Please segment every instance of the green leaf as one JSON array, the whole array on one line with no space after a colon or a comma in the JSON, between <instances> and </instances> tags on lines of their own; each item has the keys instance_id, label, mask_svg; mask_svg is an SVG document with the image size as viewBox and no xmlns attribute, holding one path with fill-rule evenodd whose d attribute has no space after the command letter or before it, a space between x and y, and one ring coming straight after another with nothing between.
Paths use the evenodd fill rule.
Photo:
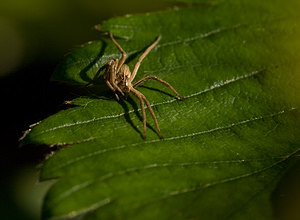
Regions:
<instances>
[{"instance_id":1,"label":"green leaf","mask_svg":"<svg viewBox=\"0 0 300 220\"><path fill-rule=\"evenodd\" d=\"M56 153L45 162L41 174L41 179L59 178L46 195L43 210L43 219L81 218L89 219L273 219L271 195L288 168L293 165L300 148L299 92L300 87L299 60L300 39L299 16L300 6L298 0L290 1L288 5L283 1L243 1L231 0L208 4L193 4L188 7L154 13L118 17L101 24L102 31L112 31L123 48L128 54L127 63L132 69L140 54L161 34L162 39L141 64L136 80L151 73L169 82L187 100L181 101L174 97L169 90L157 82L151 81L138 88L149 100L157 117L164 139L159 139L149 112L147 112L147 140L142 139L142 118L138 100L132 95L126 100L116 101L100 75L93 90L85 89L85 95L68 102L75 106L49 117L34 127L24 138L24 143L32 143L67 146ZM56 71L52 79L85 85L91 80L99 68L111 59L120 57L120 53L111 41L107 39L88 43L65 58Z\"/></svg>"}]
</instances>

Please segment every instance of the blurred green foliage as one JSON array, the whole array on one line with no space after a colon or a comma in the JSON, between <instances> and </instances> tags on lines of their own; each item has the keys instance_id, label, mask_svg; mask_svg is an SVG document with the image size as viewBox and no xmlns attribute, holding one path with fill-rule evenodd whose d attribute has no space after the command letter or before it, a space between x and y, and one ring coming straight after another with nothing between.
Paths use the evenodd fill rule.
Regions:
<instances>
[{"instance_id":1,"label":"blurred green foliage","mask_svg":"<svg viewBox=\"0 0 300 220\"><path fill-rule=\"evenodd\" d=\"M38 60L48 61L51 60L57 60L71 48L84 42L91 40L97 39L98 34L92 31L93 26L105 19L112 17L130 13L145 12L164 9L171 6L171 2L156 0L129 0L125 1L119 0L44 0L12 0L2 0L0 3L0 66L0 77L8 74L23 66Z\"/></svg>"}]
</instances>

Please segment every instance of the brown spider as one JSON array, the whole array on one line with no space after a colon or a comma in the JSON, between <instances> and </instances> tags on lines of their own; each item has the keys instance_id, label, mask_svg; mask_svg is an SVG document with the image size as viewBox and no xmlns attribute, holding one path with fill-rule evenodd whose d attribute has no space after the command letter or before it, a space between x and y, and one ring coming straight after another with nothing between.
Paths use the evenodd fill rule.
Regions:
<instances>
[{"instance_id":1,"label":"brown spider","mask_svg":"<svg viewBox=\"0 0 300 220\"><path fill-rule=\"evenodd\" d=\"M173 87L167 82L153 75L149 75L142 78L136 82L132 84L140 65L142 61L148 54L157 44L160 40L161 36L158 37L155 42L151 44L139 58L135 65L132 74L128 65L124 64L126 57L126 53L116 41L110 31L109 35L112 41L118 49L122 54L120 61L117 59L112 59L97 71L96 75L94 77L88 85L92 84L98 77L101 71L105 69L104 76L104 81L113 92L117 100L119 100L118 92L126 98L131 91L139 100L141 107L143 119L144 138L146 138L146 118L144 102L145 102L151 114L153 119L160 138L163 138L155 115L153 111L149 102L143 94L137 90L135 88L143 83L148 79L152 79L156 80L160 82L171 89L173 93L181 99L185 99L180 95L179 95Z\"/></svg>"}]
</instances>

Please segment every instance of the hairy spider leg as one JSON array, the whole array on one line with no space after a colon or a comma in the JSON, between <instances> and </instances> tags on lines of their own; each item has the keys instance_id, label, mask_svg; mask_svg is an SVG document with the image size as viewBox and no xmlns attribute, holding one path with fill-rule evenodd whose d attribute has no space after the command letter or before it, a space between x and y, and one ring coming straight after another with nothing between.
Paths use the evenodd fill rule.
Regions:
<instances>
[{"instance_id":1,"label":"hairy spider leg","mask_svg":"<svg viewBox=\"0 0 300 220\"><path fill-rule=\"evenodd\" d=\"M114 82L109 80L111 79L109 78L111 74L108 73L108 68L109 68L108 64L106 64L100 68L97 72L93 78L86 86L89 86L95 82L99 76L100 72L104 69L106 69L104 74L103 76L104 80L107 85L114 93L117 100L119 101L119 98L116 92L116 88L123 96L125 94L122 91L116 84L113 85L109 82Z\"/></svg>"},{"instance_id":2,"label":"hairy spider leg","mask_svg":"<svg viewBox=\"0 0 300 220\"><path fill-rule=\"evenodd\" d=\"M126 53L122 48L115 40L112 33L110 32L109 31L109 35L111 39L116 46L122 54L122 56L119 62L118 63L117 71L119 71L121 66L123 65L126 59ZM87 85L88 86L94 82L95 82L97 78L98 78L101 71L107 67L107 64L106 64L100 68L97 72L96 74L93 78ZM109 87L111 88L110 85Z\"/></svg>"},{"instance_id":3,"label":"hairy spider leg","mask_svg":"<svg viewBox=\"0 0 300 220\"><path fill-rule=\"evenodd\" d=\"M146 140L146 117L144 103L145 102L153 119L157 130L160 137L161 138L163 139L163 137L160 130L157 119L153 111L149 102L143 94L137 90L133 88L132 87L131 91L140 101L143 118L143 121L144 137Z\"/></svg>"},{"instance_id":4,"label":"hairy spider leg","mask_svg":"<svg viewBox=\"0 0 300 220\"><path fill-rule=\"evenodd\" d=\"M109 35L112 41L118 49L122 54L122 56L118 64L117 71L118 72L119 72L121 67L124 63L126 59L127 54L126 53L122 48L117 42L114 38L112 32L109 32Z\"/></svg>"},{"instance_id":5,"label":"hairy spider leg","mask_svg":"<svg viewBox=\"0 0 300 220\"><path fill-rule=\"evenodd\" d=\"M139 58L137 62L134 67L133 71L132 72L132 76L131 74L130 81L132 82L136 75L140 65L142 61L155 46L157 45L161 38L161 36L159 36L154 43L151 44Z\"/></svg>"},{"instance_id":6,"label":"hairy spider leg","mask_svg":"<svg viewBox=\"0 0 300 220\"><path fill-rule=\"evenodd\" d=\"M126 96L125 95L119 86L115 83L116 78L115 71L117 70L110 69L108 68L113 68L118 66L118 62L119 62L116 58L115 61L116 62L115 66L109 66L106 71L105 74L106 75L108 75L108 80L114 89L115 94L116 94L115 90L119 91L120 92L122 96ZM118 97L117 100L119 100Z\"/></svg>"},{"instance_id":7,"label":"hairy spider leg","mask_svg":"<svg viewBox=\"0 0 300 220\"><path fill-rule=\"evenodd\" d=\"M142 113L143 121L143 131L144 139L146 139L146 116L144 104L144 101L140 94L139 94L135 92L132 93L139 99Z\"/></svg>"},{"instance_id":8,"label":"hairy spider leg","mask_svg":"<svg viewBox=\"0 0 300 220\"><path fill-rule=\"evenodd\" d=\"M118 101L119 101L119 97L116 92L115 88L110 84L109 80L106 79L105 74L104 76L104 80L105 82L108 86L114 93L115 96Z\"/></svg>"},{"instance_id":9,"label":"hairy spider leg","mask_svg":"<svg viewBox=\"0 0 300 220\"><path fill-rule=\"evenodd\" d=\"M146 76L142 78L133 84L134 89L135 88L139 86L149 79L153 79L158 81L160 82L171 89L172 92L181 99L184 99L184 97L179 94L169 83L153 75L148 75L150 76Z\"/></svg>"}]
</instances>

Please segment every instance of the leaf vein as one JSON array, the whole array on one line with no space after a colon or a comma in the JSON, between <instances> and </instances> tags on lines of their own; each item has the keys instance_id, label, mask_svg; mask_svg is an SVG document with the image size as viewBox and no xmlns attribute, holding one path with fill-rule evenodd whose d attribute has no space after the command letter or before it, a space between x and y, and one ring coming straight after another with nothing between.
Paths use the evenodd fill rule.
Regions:
<instances>
[{"instance_id":1,"label":"leaf vein","mask_svg":"<svg viewBox=\"0 0 300 220\"><path fill-rule=\"evenodd\" d=\"M157 50L158 48L170 46L182 43L187 43L200 39L206 38L224 31L235 29L240 27L244 25L238 24L236 25L235 25L227 27L222 27L212 30L208 32L204 33L191 37L179 40L173 41L168 42L163 44L158 45L152 50ZM96 59L98 59L98 57L86 57L84 58L78 59L78 61L65 64L65 66L71 66L83 63L91 63ZM112 59L112 58L120 56L120 54L106 54L108 55L104 55L100 58L102 59L104 58L105 60ZM128 57L129 56L138 52L140 52L136 50L132 51L127 53Z\"/></svg>"},{"instance_id":2,"label":"leaf vein","mask_svg":"<svg viewBox=\"0 0 300 220\"><path fill-rule=\"evenodd\" d=\"M236 176L237 177L226 178L222 180L210 183L208 183L202 186L197 186L189 188L186 188L178 190L172 191L161 197L146 203L140 204L135 206L135 208L139 208L142 206L144 206L152 203L155 202L167 199L172 197L177 196L188 193L204 190L211 187L221 184L227 183L235 181L252 176L263 172L276 166L285 161L300 151L300 148L297 149L291 153L285 156L280 160L279 160L272 164L261 169L256 170L252 172L246 173L242 175Z\"/></svg>"},{"instance_id":3,"label":"leaf vein","mask_svg":"<svg viewBox=\"0 0 300 220\"><path fill-rule=\"evenodd\" d=\"M286 110L282 110L278 112L263 116L253 117L253 118L234 123L224 126L213 128L208 130L200 131L184 135L169 137L162 139L156 139L139 143L135 143L128 145L123 145L116 147L104 149L90 153L85 155L81 155L81 156L60 164L59 166L54 167L53 166L51 170L56 170L66 166L68 166L76 162L102 154L113 151L115 151L130 147L155 143L158 142L166 141L170 141L187 138L211 133L223 130L230 129L236 126L244 125L248 123L256 121L274 117L280 115L299 109L295 107ZM98 137L95 137L91 142L92 141Z\"/></svg>"},{"instance_id":4,"label":"leaf vein","mask_svg":"<svg viewBox=\"0 0 300 220\"><path fill-rule=\"evenodd\" d=\"M98 182L104 181L114 177L123 175L138 171L142 171L144 170L161 168L170 167L181 167L198 166L202 166L216 164L237 164L255 162L261 161L265 161L267 159L265 158L260 158L256 159L255 158L251 159L241 159L237 160L209 161L197 161L193 162L177 163L167 163L157 164L159 163L150 164L140 167L134 167L123 170L120 170L113 173L113 172L108 173L104 175L99 178L93 180L89 180L74 186L62 193L60 195L57 199L57 200L61 200L82 189L86 188L95 183ZM273 159L281 159L285 157L273 157L269 159L275 160Z\"/></svg>"},{"instance_id":5,"label":"leaf vein","mask_svg":"<svg viewBox=\"0 0 300 220\"><path fill-rule=\"evenodd\" d=\"M139 108L135 110L131 110L126 113L122 113L113 115L109 115L100 117L95 117L91 119L83 121L79 121L71 123L68 123L61 125L48 129L47 129L36 134L36 136L50 132L55 130L74 126L91 123L99 120L115 118L123 116L126 114L129 114L135 112L141 111L141 109ZM228 80L222 81L215 83L207 89L185 96L186 99L201 95L205 93L209 92L213 90L227 85L238 81L244 79L251 77L258 74L259 73L260 73L265 69L260 69L262 70L257 70L247 74L236 77L233 78ZM176 98L174 98L163 102L151 104L151 107L156 106L172 103L179 100Z\"/></svg>"},{"instance_id":6,"label":"leaf vein","mask_svg":"<svg viewBox=\"0 0 300 220\"><path fill-rule=\"evenodd\" d=\"M91 205L91 206L81 209L77 211L73 211L67 214L59 216L54 216L50 219L63 219L67 218L69 219L73 218L77 216L83 215L85 214L96 210L111 203L112 201L112 199L110 198L106 198L98 202Z\"/></svg>"}]
</instances>

